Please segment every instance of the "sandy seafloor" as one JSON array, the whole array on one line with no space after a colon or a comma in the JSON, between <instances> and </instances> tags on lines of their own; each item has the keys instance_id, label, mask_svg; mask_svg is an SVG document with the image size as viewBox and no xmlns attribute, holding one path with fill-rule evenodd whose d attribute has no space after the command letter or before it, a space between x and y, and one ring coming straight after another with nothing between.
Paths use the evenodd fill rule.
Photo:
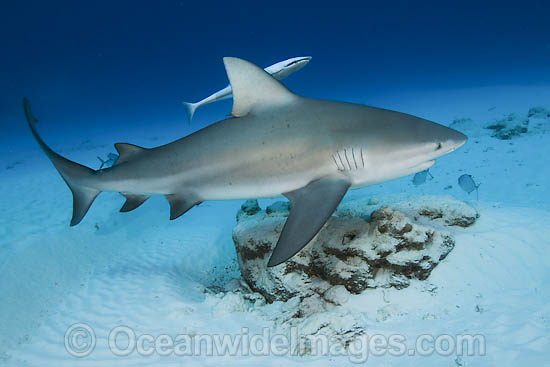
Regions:
<instances>
[{"instance_id":1,"label":"sandy seafloor","mask_svg":"<svg viewBox=\"0 0 550 367\"><path fill-rule=\"evenodd\" d=\"M246 326L251 334L262 334L262 328L275 326L261 312L221 310L215 296L205 295L204 288L224 285L239 274L231 233L241 201L207 202L175 221L168 221L168 203L161 197L153 197L136 211L124 214L117 212L124 199L116 193L101 194L80 226L69 228L72 196L60 177L28 133L24 145L30 148L1 155L0 248L0 365L12 366L215 365L293 365L328 366L353 364L347 356L252 356L248 355L142 356L135 353L125 357L115 356L106 345L109 331L120 324L133 328L137 334L237 334ZM409 195L450 195L477 208L481 215L474 227L452 229L457 246L425 282L416 281L407 289L368 290L351 298L345 309L362 313L367 333L403 334L411 346L420 334L483 334L487 340L485 356L430 355L426 356L369 356L367 366L455 366L459 365L482 366L547 365L550 353L550 125L509 140L497 140L482 126L513 111L523 117L531 106L550 107L550 87L506 87L385 95L376 100L356 101L411 113L448 125L454 118L472 118L467 145L438 161L430 170L435 179L415 188L410 177L348 193L347 197L376 196L398 193ZM97 168L96 156L113 151L112 144L117 141L112 129L84 143L79 140L51 143L60 153L76 161ZM95 349L86 358L74 358L64 347L64 333L73 323L85 323L93 328L97 337ZM163 124L155 135L151 126L146 132L128 131L126 141L152 147L163 142ZM457 177L464 173L472 174L480 184L479 200L458 188ZM386 320L379 319L379 310L390 305L393 311ZM46 140L54 135L43 125L39 126ZM275 314L282 305L273 303L267 311ZM185 133L190 127L173 126Z\"/></svg>"}]
</instances>

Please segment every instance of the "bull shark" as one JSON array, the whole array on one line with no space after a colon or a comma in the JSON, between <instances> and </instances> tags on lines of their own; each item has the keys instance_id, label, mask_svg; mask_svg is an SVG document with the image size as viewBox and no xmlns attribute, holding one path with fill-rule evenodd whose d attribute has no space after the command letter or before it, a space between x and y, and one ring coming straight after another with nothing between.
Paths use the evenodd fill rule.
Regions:
<instances>
[{"instance_id":1,"label":"bull shark","mask_svg":"<svg viewBox=\"0 0 550 367\"><path fill-rule=\"evenodd\" d=\"M97 195L103 191L118 191L127 199L120 211L125 212L137 209L151 194L165 195L170 205L170 219L174 220L205 200L228 200L285 196L291 203L290 212L267 266L276 266L288 260L311 241L332 214L348 190L379 183L425 170L432 166L435 159L456 150L466 142L467 137L458 131L418 117L394 111L350 103L304 98L293 93L268 73L254 64L238 58L228 57L223 59L233 94L232 117L220 121L173 142L151 149L125 143L114 144L120 156L112 167L94 170L69 160L54 152L39 136L28 100L24 99L24 110L32 134L74 194L71 227L80 223Z\"/></svg>"},{"instance_id":2,"label":"bull shark","mask_svg":"<svg viewBox=\"0 0 550 367\"><path fill-rule=\"evenodd\" d=\"M304 57L296 57L285 60L272 65L264 69L265 71L278 80L282 80L297 71L301 69L312 59L309 55ZM232 96L232 89L230 84L224 88L201 100L195 103L183 102L183 104L189 121L190 123L195 112L198 107L211 103L229 98Z\"/></svg>"}]
</instances>

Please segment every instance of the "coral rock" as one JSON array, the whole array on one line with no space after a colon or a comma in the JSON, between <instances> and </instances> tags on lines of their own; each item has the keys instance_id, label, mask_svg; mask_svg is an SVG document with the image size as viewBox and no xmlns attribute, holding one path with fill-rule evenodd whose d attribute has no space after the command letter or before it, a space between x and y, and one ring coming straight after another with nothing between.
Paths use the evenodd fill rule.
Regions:
<instances>
[{"instance_id":1,"label":"coral rock","mask_svg":"<svg viewBox=\"0 0 550 367\"><path fill-rule=\"evenodd\" d=\"M355 201L343 203L336 213L340 216L332 216L314 239L295 256L283 264L270 268L266 266L288 215L288 204L283 202L274 203L266 210L250 215L238 215L238 222L233 233L241 274L251 289L263 295L268 302L285 301L297 296L303 300L313 296L335 305L346 303L349 293L359 294L368 288L385 287L406 288L412 279L425 280L437 264L449 254L455 243L451 235L442 229L441 224L448 226L470 226L479 216L473 208L449 198L440 199L435 201L419 199L405 206L403 210L396 210L386 206L372 206L375 201L365 202L360 205Z\"/></svg>"}]
</instances>

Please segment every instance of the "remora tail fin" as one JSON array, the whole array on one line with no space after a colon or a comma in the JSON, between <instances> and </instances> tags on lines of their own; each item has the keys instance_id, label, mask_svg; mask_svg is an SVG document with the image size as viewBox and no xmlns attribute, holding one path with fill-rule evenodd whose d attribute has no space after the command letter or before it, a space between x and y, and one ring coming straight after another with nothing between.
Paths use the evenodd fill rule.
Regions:
<instances>
[{"instance_id":1,"label":"remora tail fin","mask_svg":"<svg viewBox=\"0 0 550 367\"><path fill-rule=\"evenodd\" d=\"M193 116L198 106L197 107L197 103L182 102L188 118L189 122L190 123L191 123Z\"/></svg>"},{"instance_id":2,"label":"remora tail fin","mask_svg":"<svg viewBox=\"0 0 550 367\"><path fill-rule=\"evenodd\" d=\"M38 133L35 126L37 120L32 114L29 102L27 98L23 98L23 105L27 121L30 129L34 137L40 146L71 190L73 195L73 214L70 225L73 226L79 223L83 218L94 200L101 191L84 184L86 182L90 182L95 172L94 170L65 158L53 151L42 139Z\"/></svg>"}]
</instances>

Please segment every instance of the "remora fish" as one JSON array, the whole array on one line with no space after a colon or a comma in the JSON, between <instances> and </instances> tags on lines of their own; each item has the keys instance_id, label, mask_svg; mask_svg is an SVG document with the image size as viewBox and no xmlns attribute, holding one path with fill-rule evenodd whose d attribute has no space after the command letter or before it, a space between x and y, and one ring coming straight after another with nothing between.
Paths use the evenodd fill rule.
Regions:
<instances>
[{"instance_id":1,"label":"remora fish","mask_svg":"<svg viewBox=\"0 0 550 367\"><path fill-rule=\"evenodd\" d=\"M332 214L349 188L368 186L428 169L437 158L453 151L465 143L466 136L445 126L403 113L355 104L304 98L294 94L262 69L244 60L227 57L224 62L234 96L232 117L218 122L171 143L150 149L123 143L114 144L120 157L112 167L96 171L62 157L47 146L37 132L28 101L24 98L24 108L29 126L35 138L73 192L73 208L72 227L81 221L95 198L102 191L118 191L127 198L121 212L137 209L151 194L163 194L170 203L170 219L175 219L204 200L217 200L285 196L291 201L291 211L267 266L278 265L293 256L314 237Z\"/></svg>"},{"instance_id":2,"label":"remora fish","mask_svg":"<svg viewBox=\"0 0 550 367\"><path fill-rule=\"evenodd\" d=\"M281 80L301 69L312 59L309 55L305 57L296 57L285 60L272 65L264 69L268 73L276 79ZM201 106L218 101L232 97L232 92L231 85L228 85L227 87L195 103L183 102L189 121L191 122L196 109Z\"/></svg>"}]
</instances>

